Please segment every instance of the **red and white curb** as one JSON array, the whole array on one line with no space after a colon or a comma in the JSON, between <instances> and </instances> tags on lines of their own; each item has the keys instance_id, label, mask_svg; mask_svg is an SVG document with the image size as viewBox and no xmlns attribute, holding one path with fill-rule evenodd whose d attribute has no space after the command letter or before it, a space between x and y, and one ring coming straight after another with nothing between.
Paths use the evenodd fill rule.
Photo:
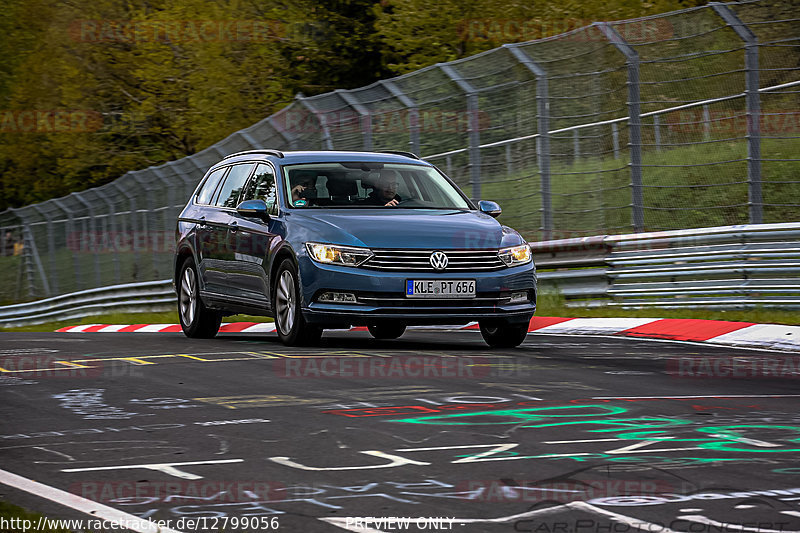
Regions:
<instances>
[{"instance_id":1,"label":"red and white curb","mask_svg":"<svg viewBox=\"0 0 800 533\"><path fill-rule=\"evenodd\" d=\"M692 319L622 318L580 318L534 317L531 321L528 331L537 334L609 336L696 342L730 346L788 351L800 351L800 326L792 326ZM180 324L142 324L124 325L90 324L60 328L56 332L83 333L154 333L158 332L180 333ZM274 323L238 322L223 324L220 329L220 333L270 333L275 331ZM462 327L426 326L420 328L439 330L478 330L478 324L474 322ZM366 327L353 327L350 331L365 331Z\"/></svg>"}]
</instances>

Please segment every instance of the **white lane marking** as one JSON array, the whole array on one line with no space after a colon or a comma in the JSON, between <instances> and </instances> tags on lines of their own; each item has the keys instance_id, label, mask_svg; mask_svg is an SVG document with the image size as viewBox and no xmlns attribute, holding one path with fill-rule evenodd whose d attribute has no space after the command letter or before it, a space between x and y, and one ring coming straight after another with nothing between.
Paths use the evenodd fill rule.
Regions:
<instances>
[{"instance_id":1,"label":"white lane marking","mask_svg":"<svg viewBox=\"0 0 800 533\"><path fill-rule=\"evenodd\" d=\"M147 332L161 332L161 330L168 328L173 326L173 324L149 324L134 331L138 333Z\"/></svg>"},{"instance_id":2,"label":"white lane marking","mask_svg":"<svg viewBox=\"0 0 800 533\"><path fill-rule=\"evenodd\" d=\"M87 514L97 519L105 520L118 525L123 529L133 530L139 533L180 533L179 531L160 526L150 521L101 504L41 483L23 477L4 470L0 470L0 483L10 486Z\"/></svg>"},{"instance_id":3,"label":"white lane marking","mask_svg":"<svg viewBox=\"0 0 800 533\"><path fill-rule=\"evenodd\" d=\"M84 325L74 326L66 332L73 333L75 333L82 332L89 328L95 326L100 325L102 324L88 324Z\"/></svg>"},{"instance_id":4,"label":"white lane marking","mask_svg":"<svg viewBox=\"0 0 800 533\"><path fill-rule=\"evenodd\" d=\"M797 354L800 348L792 349L766 348L754 347L750 345L738 344L715 344L716 337L710 339L706 341L689 341L672 339L650 338L646 337L611 335L589 334L582 334L578 335L557 333L545 333L540 329L528 333L532 335L563 337L573 338L577 337L611 339L634 341L642 341L660 343L669 343L687 345L694 345L707 348L711 347L716 348L728 348L740 350L774 353Z\"/></svg>"},{"instance_id":5,"label":"white lane marking","mask_svg":"<svg viewBox=\"0 0 800 533\"><path fill-rule=\"evenodd\" d=\"M253 325L249 326L241 331L241 333L267 332L272 332L276 331L276 327L274 323L260 323Z\"/></svg>"},{"instance_id":6,"label":"white lane marking","mask_svg":"<svg viewBox=\"0 0 800 533\"><path fill-rule=\"evenodd\" d=\"M64 469L60 470L63 472L78 472L127 469L145 469L159 471L179 478L193 480L201 479L204 477L198 475L182 471L174 467L180 466L230 463L234 463L243 462L243 459L232 459L228 460L218 460L172 463L165 463L126 465Z\"/></svg>"},{"instance_id":7,"label":"white lane marking","mask_svg":"<svg viewBox=\"0 0 800 533\"><path fill-rule=\"evenodd\" d=\"M571 320L539 328L533 331L544 334L549 333L576 334L586 333L603 334L611 334L627 330L661 320L657 318L575 318Z\"/></svg>"},{"instance_id":8,"label":"white lane marking","mask_svg":"<svg viewBox=\"0 0 800 533\"><path fill-rule=\"evenodd\" d=\"M118 325L109 325L101 329L100 332L117 332L122 329L130 326L128 325L120 324Z\"/></svg>"}]
</instances>

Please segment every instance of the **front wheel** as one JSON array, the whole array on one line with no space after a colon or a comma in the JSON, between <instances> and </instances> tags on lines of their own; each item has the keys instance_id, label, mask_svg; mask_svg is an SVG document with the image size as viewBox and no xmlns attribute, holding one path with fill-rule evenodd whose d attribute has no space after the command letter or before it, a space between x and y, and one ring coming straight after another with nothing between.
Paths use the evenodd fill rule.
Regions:
<instances>
[{"instance_id":1,"label":"front wheel","mask_svg":"<svg viewBox=\"0 0 800 533\"><path fill-rule=\"evenodd\" d=\"M302 316L300 304L298 277L297 270L294 263L289 259L285 259L278 267L276 274L274 305L276 330L281 341L287 346L308 345L316 344L320 339L323 330L316 326L309 325Z\"/></svg>"},{"instance_id":2,"label":"front wheel","mask_svg":"<svg viewBox=\"0 0 800 533\"><path fill-rule=\"evenodd\" d=\"M512 348L520 345L525 339L528 332L528 323L514 324L480 321L480 329L482 337L489 346L493 348Z\"/></svg>"},{"instance_id":3,"label":"front wheel","mask_svg":"<svg viewBox=\"0 0 800 533\"><path fill-rule=\"evenodd\" d=\"M188 257L182 265L178 286L178 305L179 317L182 329L186 336L192 338L214 338L219 330L222 317L221 313L207 309L199 298L199 281L196 267L192 258Z\"/></svg>"},{"instance_id":4,"label":"front wheel","mask_svg":"<svg viewBox=\"0 0 800 533\"><path fill-rule=\"evenodd\" d=\"M375 339L396 339L403 335L406 329L406 325L396 324L377 324L368 326L368 330Z\"/></svg>"}]
</instances>

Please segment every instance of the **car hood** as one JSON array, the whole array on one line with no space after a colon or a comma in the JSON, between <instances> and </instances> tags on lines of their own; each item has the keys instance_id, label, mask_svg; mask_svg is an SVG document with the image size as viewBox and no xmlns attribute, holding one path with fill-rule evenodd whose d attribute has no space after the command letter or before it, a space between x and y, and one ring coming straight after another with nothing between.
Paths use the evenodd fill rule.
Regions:
<instances>
[{"instance_id":1,"label":"car hood","mask_svg":"<svg viewBox=\"0 0 800 533\"><path fill-rule=\"evenodd\" d=\"M511 246L525 242L514 230L503 226L493 218L479 211L401 209L388 208L339 211L330 209L296 212L291 213L293 229L298 230L298 221L302 229L297 236L304 240L376 248L437 249L496 249L502 246Z\"/></svg>"}]
</instances>

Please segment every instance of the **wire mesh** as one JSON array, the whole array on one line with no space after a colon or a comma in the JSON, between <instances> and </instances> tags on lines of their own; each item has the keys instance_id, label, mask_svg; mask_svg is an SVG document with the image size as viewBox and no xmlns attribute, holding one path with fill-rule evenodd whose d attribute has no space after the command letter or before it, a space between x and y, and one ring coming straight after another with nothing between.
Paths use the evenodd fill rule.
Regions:
<instances>
[{"instance_id":1,"label":"wire mesh","mask_svg":"<svg viewBox=\"0 0 800 533\"><path fill-rule=\"evenodd\" d=\"M11 303L113 284L170 278L177 215L207 169L229 153L257 148L415 151L453 178L471 197L497 200L504 208L499 220L518 229L530 240L736 224L797 220L800 209L800 20L792 1L763 0L705 6L633 20L594 24L552 37L503 47L352 90L298 98L292 104L196 154L174 162L129 173L104 186L0 214L0 265L17 282L0 286L0 303Z\"/></svg>"}]
</instances>

